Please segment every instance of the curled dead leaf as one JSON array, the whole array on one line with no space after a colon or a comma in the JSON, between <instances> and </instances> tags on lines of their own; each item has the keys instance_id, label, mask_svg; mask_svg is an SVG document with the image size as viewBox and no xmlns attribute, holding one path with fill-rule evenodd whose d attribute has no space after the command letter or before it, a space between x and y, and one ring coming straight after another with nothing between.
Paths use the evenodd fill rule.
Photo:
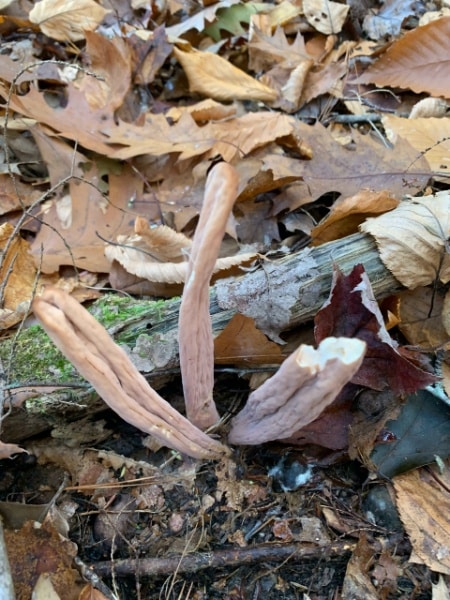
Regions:
<instances>
[{"instance_id":1,"label":"curled dead leaf","mask_svg":"<svg viewBox=\"0 0 450 600\"><path fill-rule=\"evenodd\" d=\"M35 4L29 14L29 18L31 22L39 25L42 32L46 35L54 39L61 41L65 41L69 40L75 42L85 38L85 31L93 31L110 11L105 9L93 0L42 0Z\"/></svg>"},{"instance_id":2,"label":"curled dead leaf","mask_svg":"<svg viewBox=\"0 0 450 600\"><path fill-rule=\"evenodd\" d=\"M376 240L383 263L404 286L411 289L421 286L431 285L438 277L442 283L447 283L450 279L450 256L446 251L446 244L450 234L450 193L442 190L435 195L406 199L394 210L379 217L368 219L359 227L363 232L371 234Z\"/></svg>"}]
</instances>

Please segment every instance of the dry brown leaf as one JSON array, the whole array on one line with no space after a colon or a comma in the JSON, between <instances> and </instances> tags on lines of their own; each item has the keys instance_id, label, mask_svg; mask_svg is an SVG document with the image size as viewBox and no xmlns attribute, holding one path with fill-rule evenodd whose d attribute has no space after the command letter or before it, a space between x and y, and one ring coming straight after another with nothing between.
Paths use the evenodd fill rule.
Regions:
<instances>
[{"instance_id":1,"label":"dry brown leaf","mask_svg":"<svg viewBox=\"0 0 450 600\"><path fill-rule=\"evenodd\" d=\"M400 516L413 548L413 554L409 561L425 564L433 571L450 575L450 522L448 518L450 511L450 470L448 464L442 472L435 466L413 470L394 478L393 482L397 498L397 506Z\"/></svg>"},{"instance_id":2,"label":"dry brown leaf","mask_svg":"<svg viewBox=\"0 0 450 600\"><path fill-rule=\"evenodd\" d=\"M443 299L439 294L435 294L433 289L429 287L420 287L413 290L409 290L400 294L399 327L400 330L409 344L420 347L425 351L431 351L445 344L449 340L443 319L446 312L443 306Z\"/></svg>"},{"instance_id":3,"label":"dry brown leaf","mask_svg":"<svg viewBox=\"0 0 450 600\"><path fill-rule=\"evenodd\" d=\"M63 199L54 201L44 208L44 212L41 216L44 222L31 247L31 251L36 263L44 273L52 273L58 270L61 265L75 265L79 268L95 272L108 272L110 264L104 255L104 242L98 234L105 239L115 239L119 231L129 231L128 200L126 196L121 198L114 204L106 200L97 188L100 182L101 174L95 164L91 163L90 170L85 173L84 181L71 180L69 184L69 193Z\"/></svg>"},{"instance_id":4,"label":"dry brown leaf","mask_svg":"<svg viewBox=\"0 0 450 600\"><path fill-rule=\"evenodd\" d=\"M31 184L22 182L17 178L12 179L9 174L0 174L0 216L14 210L20 210L33 204L41 195L41 191Z\"/></svg>"},{"instance_id":5,"label":"dry brown leaf","mask_svg":"<svg viewBox=\"0 0 450 600\"><path fill-rule=\"evenodd\" d=\"M6 223L0 227L0 250L4 253L0 271L0 280L2 284L2 294L3 304L0 313L0 329L7 328L21 321L29 311L29 306L36 281L36 269L29 254L29 243L15 233L12 224Z\"/></svg>"},{"instance_id":6,"label":"dry brown leaf","mask_svg":"<svg viewBox=\"0 0 450 600\"><path fill-rule=\"evenodd\" d=\"M356 232L360 224L370 215L379 214L391 210L397 206L399 201L390 195L388 191L373 192L368 190L362 190L352 197L339 199L334 202L327 217L311 231L312 243L316 245L341 238Z\"/></svg>"},{"instance_id":7,"label":"dry brown leaf","mask_svg":"<svg viewBox=\"0 0 450 600\"><path fill-rule=\"evenodd\" d=\"M200 52L195 50L185 51L175 47L174 54L181 64L188 78L191 92L197 92L221 101L246 100L269 102L274 101L277 97L277 92L271 88L264 85L241 70L235 67L225 59L208 52Z\"/></svg>"},{"instance_id":8,"label":"dry brown leaf","mask_svg":"<svg viewBox=\"0 0 450 600\"><path fill-rule=\"evenodd\" d=\"M103 594L97 589L90 584L87 584L81 591L78 600L107 600L107 597Z\"/></svg>"},{"instance_id":9,"label":"dry brown leaf","mask_svg":"<svg viewBox=\"0 0 450 600\"><path fill-rule=\"evenodd\" d=\"M175 123L179 120L184 112L188 112L197 123L204 121L205 122L211 120L219 120L236 116L237 108L236 104L228 105L223 105L211 99L207 99L193 105L185 107L181 106L172 107L166 114L166 117L172 119Z\"/></svg>"},{"instance_id":10,"label":"dry brown leaf","mask_svg":"<svg viewBox=\"0 0 450 600\"><path fill-rule=\"evenodd\" d=\"M131 57L130 48L122 38L116 36L111 39L96 33L87 31L85 35L86 39L86 51L90 60L90 68L97 76L84 75L79 82L75 81L75 86L83 91L91 107L98 108L106 107L112 112L120 107L131 85Z\"/></svg>"},{"instance_id":11,"label":"dry brown leaf","mask_svg":"<svg viewBox=\"0 0 450 600\"><path fill-rule=\"evenodd\" d=\"M449 67L450 45L450 17L444 17L426 25L414 29L392 44L385 53L356 80L357 83L374 83L379 86L386 86L408 88L417 93L426 92L436 96L450 97L450 71Z\"/></svg>"},{"instance_id":12,"label":"dry brown leaf","mask_svg":"<svg viewBox=\"0 0 450 600\"><path fill-rule=\"evenodd\" d=\"M449 105L447 101L440 98L429 97L418 101L413 107L409 115L409 119L428 118L433 117L440 118L445 116Z\"/></svg>"},{"instance_id":13,"label":"dry brown leaf","mask_svg":"<svg viewBox=\"0 0 450 600\"><path fill-rule=\"evenodd\" d=\"M389 115L381 117L389 141L395 144L399 136L405 139L420 153L424 154L433 172L437 174L443 173L447 181L450 170L450 118L403 118Z\"/></svg>"},{"instance_id":14,"label":"dry brown leaf","mask_svg":"<svg viewBox=\"0 0 450 600\"><path fill-rule=\"evenodd\" d=\"M223 331L214 339L214 355L216 364L232 364L238 366L248 367L250 365L273 364L281 363L283 359L279 345L271 341L260 331L256 327L253 319L239 314L234 315Z\"/></svg>"},{"instance_id":15,"label":"dry brown leaf","mask_svg":"<svg viewBox=\"0 0 450 600\"><path fill-rule=\"evenodd\" d=\"M328 0L303 0L303 8L304 14L310 25L314 27L318 31L326 35L338 33L340 32L347 16L350 7L339 3Z\"/></svg>"},{"instance_id":16,"label":"dry brown leaf","mask_svg":"<svg viewBox=\"0 0 450 600\"><path fill-rule=\"evenodd\" d=\"M35 4L29 14L29 18L31 22L39 25L42 32L46 35L60 41L71 41L75 42L84 39L85 35L85 31L93 31L110 11L105 9L93 0L42 0Z\"/></svg>"},{"instance_id":17,"label":"dry brown leaf","mask_svg":"<svg viewBox=\"0 0 450 600\"><path fill-rule=\"evenodd\" d=\"M404 286L411 289L421 286L431 285L438 277L444 284L450 280L450 257L445 248L446 241L450 234L450 192L442 191L433 196L419 197L403 201L395 210L376 218L369 219L360 226L361 231L371 234L376 239L381 259L385 265Z\"/></svg>"}]
</instances>

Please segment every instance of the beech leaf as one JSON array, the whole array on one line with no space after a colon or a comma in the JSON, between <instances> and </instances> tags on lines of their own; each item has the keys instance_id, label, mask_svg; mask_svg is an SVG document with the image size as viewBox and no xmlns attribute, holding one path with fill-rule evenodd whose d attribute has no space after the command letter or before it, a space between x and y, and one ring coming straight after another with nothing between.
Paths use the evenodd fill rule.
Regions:
<instances>
[{"instance_id":1,"label":"beech leaf","mask_svg":"<svg viewBox=\"0 0 450 600\"><path fill-rule=\"evenodd\" d=\"M358 78L354 83L374 83L379 86L386 86L408 88L417 93L426 92L433 95L448 97L450 86L450 17L442 17L442 18L408 32L400 39L392 44L385 53Z\"/></svg>"},{"instance_id":2,"label":"beech leaf","mask_svg":"<svg viewBox=\"0 0 450 600\"><path fill-rule=\"evenodd\" d=\"M42 32L48 36L60 41L65 41L69 40L75 42L85 38L85 31L93 31L110 11L105 9L93 0L42 0L35 4L29 14L29 18L31 22L39 25Z\"/></svg>"},{"instance_id":3,"label":"beech leaf","mask_svg":"<svg viewBox=\"0 0 450 600\"><path fill-rule=\"evenodd\" d=\"M447 283L450 279L450 256L446 251L446 241L450 234L450 192L442 191L430 196L412 198L405 200L394 210L379 217L367 219L360 227L361 231L369 233L376 239L381 259L385 265L404 286L413 289L420 286L431 285L439 276L440 282Z\"/></svg>"}]
</instances>

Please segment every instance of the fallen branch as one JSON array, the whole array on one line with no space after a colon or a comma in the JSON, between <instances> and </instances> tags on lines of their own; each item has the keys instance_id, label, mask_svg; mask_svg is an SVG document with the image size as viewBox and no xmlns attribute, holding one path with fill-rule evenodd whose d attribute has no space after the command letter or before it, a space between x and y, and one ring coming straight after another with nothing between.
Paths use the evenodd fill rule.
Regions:
<instances>
[{"instance_id":1,"label":"fallen branch","mask_svg":"<svg viewBox=\"0 0 450 600\"><path fill-rule=\"evenodd\" d=\"M264 544L243 548L235 548L204 553L196 553L160 558L137 558L100 562L91 566L99 576L108 575L114 572L118 575L167 575L175 573L194 573L209 568L235 568L247 564L259 564L263 562L283 562L293 559L317 559L350 553L356 548L356 542L343 541L329 544L325 546L314 546L302 543L278 544Z\"/></svg>"},{"instance_id":2,"label":"fallen branch","mask_svg":"<svg viewBox=\"0 0 450 600\"><path fill-rule=\"evenodd\" d=\"M401 289L401 285L382 264L375 243L370 235L355 234L316 248L307 249L272 260L265 260L258 268L238 278L228 278L217 283L210 289L210 309L214 335L222 331L235 313L240 312L254 318L259 328L274 336L312 319L329 295L334 262L346 274L358 263L363 263L377 298L382 298ZM180 299L164 301L133 300L129 302L142 317L132 317L113 328L114 337L126 342L131 355L142 356L141 340L159 360L148 361L144 371L151 374L154 385L158 385L158 376L178 367L178 325ZM2 422L2 441L7 442L18 442L53 427L55 422L62 422L82 417L102 409L103 403L89 390L76 390L76 399L69 389L66 393L56 390L48 392L41 402L30 401L25 407L27 418L23 415L24 407L12 410ZM61 381L55 374L55 367L44 351L42 338L34 333L30 337L26 331L15 340L2 340L0 344L0 358L7 373L13 401L20 388L40 390L40 386L53 386ZM85 385L82 379L71 378L71 385ZM108 304L108 297L99 301L103 307ZM118 296L112 296L111 301L113 308Z\"/></svg>"}]
</instances>

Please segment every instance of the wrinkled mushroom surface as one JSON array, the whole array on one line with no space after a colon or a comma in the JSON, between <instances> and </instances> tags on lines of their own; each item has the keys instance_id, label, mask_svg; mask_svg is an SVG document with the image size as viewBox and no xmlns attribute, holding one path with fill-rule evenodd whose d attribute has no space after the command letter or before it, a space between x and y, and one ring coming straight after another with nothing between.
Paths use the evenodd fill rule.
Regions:
<instances>
[{"instance_id":1,"label":"wrinkled mushroom surface","mask_svg":"<svg viewBox=\"0 0 450 600\"><path fill-rule=\"evenodd\" d=\"M32 306L36 316L53 342L72 363L84 378L89 381L107 404L126 421L143 431L152 435L162 444L195 458L220 458L229 452L227 448L201 431L180 414L153 389L135 367L123 349L114 342L107 332L76 300L60 289L49 288L39 297L35 298Z\"/></svg>"},{"instance_id":2,"label":"wrinkled mushroom surface","mask_svg":"<svg viewBox=\"0 0 450 600\"><path fill-rule=\"evenodd\" d=\"M288 437L317 418L321 413L336 397L344 386L353 376L361 365L367 345L359 339L339 338L330 337L323 340L316 351L312 346L303 345L286 359L275 374L249 396L248 402L242 411L233 419L228 441L233 444L254 445L273 440L280 440Z\"/></svg>"},{"instance_id":3,"label":"wrinkled mushroom surface","mask_svg":"<svg viewBox=\"0 0 450 600\"><path fill-rule=\"evenodd\" d=\"M220 419L213 400L214 370L214 351L212 327L209 309L209 285L229 217L238 192L238 175L236 170L229 164L223 162L216 165L209 174L207 179L203 203L190 254L187 275L179 312L179 354L187 418L201 429L207 429Z\"/></svg>"}]
</instances>

